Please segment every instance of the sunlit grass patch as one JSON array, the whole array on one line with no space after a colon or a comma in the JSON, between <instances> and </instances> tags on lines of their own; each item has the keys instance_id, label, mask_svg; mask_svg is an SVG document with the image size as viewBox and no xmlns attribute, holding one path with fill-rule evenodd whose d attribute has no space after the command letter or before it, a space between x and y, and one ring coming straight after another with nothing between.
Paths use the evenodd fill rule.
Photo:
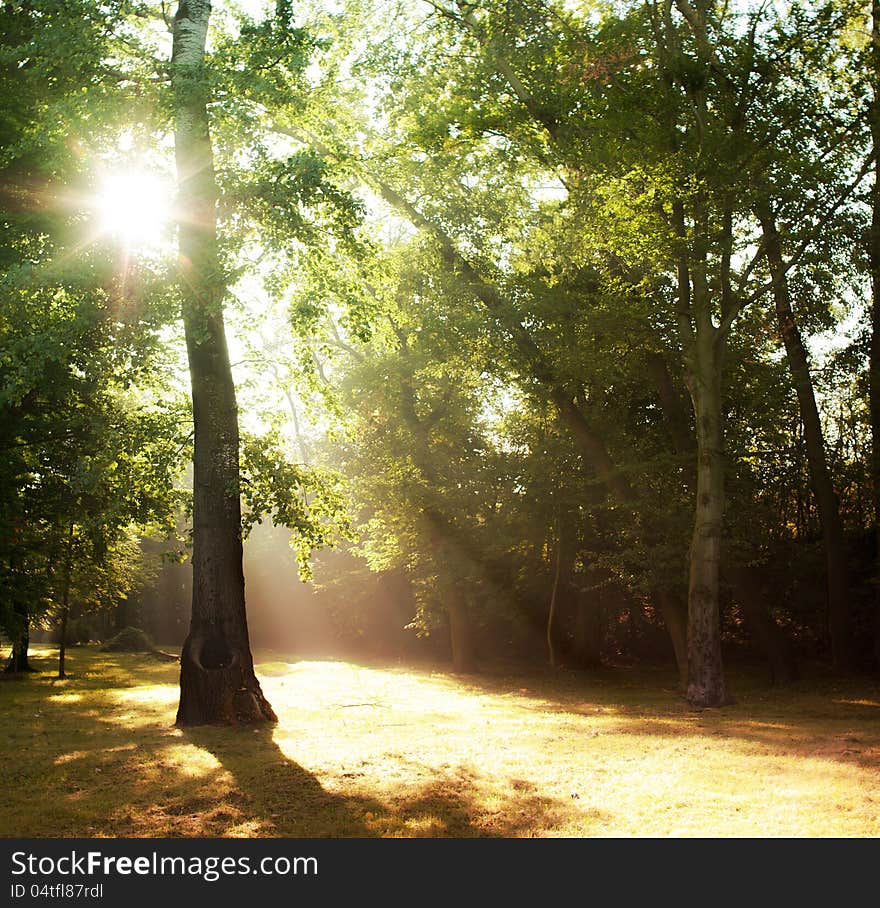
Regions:
<instances>
[{"instance_id":1,"label":"sunlit grass patch","mask_svg":"<svg viewBox=\"0 0 880 908\"><path fill-rule=\"evenodd\" d=\"M460 677L437 671L366 666L343 662L294 662L274 654L257 661L257 672L280 720L276 727L175 729L173 725L177 703L177 666L138 656L77 648L70 653L71 680L61 685L47 673L4 684L0 693L0 722L3 728L0 780L5 796L0 828L2 835L263 836L875 836L880 834L880 729L877 685L859 681L769 691L749 678L733 679L741 702L723 710L691 711L676 696L669 676L627 673Z\"/></svg>"}]
</instances>

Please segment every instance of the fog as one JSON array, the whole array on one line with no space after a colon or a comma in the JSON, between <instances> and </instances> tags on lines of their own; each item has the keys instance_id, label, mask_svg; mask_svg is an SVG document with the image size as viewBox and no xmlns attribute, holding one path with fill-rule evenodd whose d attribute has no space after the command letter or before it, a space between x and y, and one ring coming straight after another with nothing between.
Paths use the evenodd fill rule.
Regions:
<instances>
[{"instance_id":1,"label":"fog","mask_svg":"<svg viewBox=\"0 0 880 908\"><path fill-rule=\"evenodd\" d=\"M443 646L443 633L430 640L419 638L409 624L413 621L415 606L409 584L399 572L373 573L352 554L342 551L324 551L314 559L314 578L306 582L300 579L297 562L289 543L290 530L268 524L256 525L244 545L245 590L250 638L253 648L278 651L296 657L376 657L387 659L431 655ZM159 645L176 646L183 644L188 628L191 600L191 563L158 562L157 574L132 597L116 623L134 623L144 627Z\"/></svg>"}]
</instances>

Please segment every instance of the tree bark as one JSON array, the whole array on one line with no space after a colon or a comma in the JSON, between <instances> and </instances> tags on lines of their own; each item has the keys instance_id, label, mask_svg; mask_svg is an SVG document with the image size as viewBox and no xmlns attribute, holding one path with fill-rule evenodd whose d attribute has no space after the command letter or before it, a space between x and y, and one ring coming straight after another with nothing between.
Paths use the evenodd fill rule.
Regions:
<instances>
[{"instance_id":1,"label":"tree bark","mask_svg":"<svg viewBox=\"0 0 880 908\"><path fill-rule=\"evenodd\" d=\"M548 652L548 660L551 668L555 668L557 663L554 641L554 623L561 570L562 554L562 543L561 538L557 537L554 577L551 590L546 629L546 637Z\"/></svg>"},{"instance_id":2,"label":"tree bark","mask_svg":"<svg viewBox=\"0 0 880 908\"><path fill-rule=\"evenodd\" d=\"M28 657L29 641L29 627L26 626L24 630L13 639L11 653L5 669L7 673L32 672L36 671L29 663Z\"/></svg>"},{"instance_id":3,"label":"tree bark","mask_svg":"<svg viewBox=\"0 0 880 908\"><path fill-rule=\"evenodd\" d=\"M792 309L775 218L765 207L759 214L770 273L778 327L783 340L799 406L812 488L822 532L826 564L828 619L833 664L836 671L846 672L852 669L852 654L849 565L847 549L839 506L827 462L823 433L805 346Z\"/></svg>"},{"instance_id":4,"label":"tree bark","mask_svg":"<svg viewBox=\"0 0 880 908\"><path fill-rule=\"evenodd\" d=\"M5 669L6 673L33 672L37 671L30 664L28 659L30 622L26 606L20 601L15 601L12 606L15 617L15 624L12 630L12 650Z\"/></svg>"},{"instance_id":5,"label":"tree bark","mask_svg":"<svg viewBox=\"0 0 880 908\"><path fill-rule=\"evenodd\" d=\"M71 522L69 529L65 553L63 580L61 620L59 635L59 648L58 679L66 679L66 669L65 665L66 657L67 630L70 606L70 597L73 561L74 526Z\"/></svg>"},{"instance_id":6,"label":"tree bark","mask_svg":"<svg viewBox=\"0 0 880 908\"><path fill-rule=\"evenodd\" d=\"M217 191L207 109L209 93L204 64L206 39L211 8L209 0L180 0L174 20L171 68L179 210L179 243L183 316L191 380L194 428L193 591L191 627L181 655L180 697L177 725L258 723L278 721L254 674L247 626L242 559L238 423L236 399L226 341L222 305L226 289L218 248L216 222Z\"/></svg>"},{"instance_id":7,"label":"tree bark","mask_svg":"<svg viewBox=\"0 0 880 908\"><path fill-rule=\"evenodd\" d=\"M68 595L66 592L61 614L61 620L59 632L59 648L58 671L58 679L64 679L67 677L66 672L66 654L67 630L69 615L69 604Z\"/></svg>"},{"instance_id":8,"label":"tree bark","mask_svg":"<svg viewBox=\"0 0 880 908\"><path fill-rule=\"evenodd\" d=\"M688 674L687 701L697 707L718 706L728 702L720 647L720 572L724 506L724 464L721 399L721 362L719 338L705 315L703 324L698 324L691 347L687 380L694 408L697 440L697 479L695 519L690 552L688 596Z\"/></svg>"}]
</instances>

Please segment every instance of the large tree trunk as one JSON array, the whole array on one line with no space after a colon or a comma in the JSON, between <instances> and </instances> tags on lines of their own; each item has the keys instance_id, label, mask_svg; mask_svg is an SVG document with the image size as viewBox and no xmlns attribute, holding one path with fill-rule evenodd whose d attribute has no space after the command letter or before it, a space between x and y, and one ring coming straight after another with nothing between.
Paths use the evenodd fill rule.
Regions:
<instances>
[{"instance_id":1,"label":"large tree trunk","mask_svg":"<svg viewBox=\"0 0 880 908\"><path fill-rule=\"evenodd\" d=\"M15 624L12 630L12 650L5 669L7 673L33 672L37 671L30 666L28 658L29 642L29 617L26 606L18 600L13 603L13 610L15 617Z\"/></svg>"},{"instance_id":2,"label":"large tree trunk","mask_svg":"<svg viewBox=\"0 0 880 908\"><path fill-rule=\"evenodd\" d=\"M728 701L723 670L720 641L720 570L724 507L724 465L721 400L721 364L717 333L707 325L700 325L694 336L687 377L694 408L697 439L697 479L695 520L690 552L688 599L688 671L687 700L692 705L701 707L722 705Z\"/></svg>"},{"instance_id":3,"label":"large tree trunk","mask_svg":"<svg viewBox=\"0 0 880 908\"><path fill-rule=\"evenodd\" d=\"M249 642L245 607L239 487L239 441L236 399L226 341L222 308L225 286L218 251L216 228L217 191L207 110L208 90L204 67L205 44L211 7L209 0L180 0L174 21L171 72L174 112L179 215L179 245L184 324L191 379L194 428L193 591L191 628L181 654L180 697L177 724L276 722L276 718L255 677Z\"/></svg>"},{"instance_id":4,"label":"large tree trunk","mask_svg":"<svg viewBox=\"0 0 880 908\"><path fill-rule=\"evenodd\" d=\"M782 336L793 381L797 395L804 433L811 484L822 530L827 572L828 622L831 640L833 665L837 671L846 672L852 668L852 651L848 554L838 502L827 463L822 427L809 368L808 356L792 309L775 220L769 210L765 209L759 214L771 277L778 327Z\"/></svg>"},{"instance_id":5,"label":"large tree trunk","mask_svg":"<svg viewBox=\"0 0 880 908\"><path fill-rule=\"evenodd\" d=\"M24 630L15 637L12 642L12 650L5 669L6 673L32 672L36 671L29 663L28 657L29 641L29 626L26 624Z\"/></svg>"}]
</instances>

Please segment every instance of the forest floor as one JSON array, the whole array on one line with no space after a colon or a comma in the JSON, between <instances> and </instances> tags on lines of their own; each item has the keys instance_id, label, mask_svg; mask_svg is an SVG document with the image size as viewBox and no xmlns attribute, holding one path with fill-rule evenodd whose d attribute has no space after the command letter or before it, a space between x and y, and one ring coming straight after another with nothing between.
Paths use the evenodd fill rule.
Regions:
<instances>
[{"instance_id":1,"label":"forest floor","mask_svg":"<svg viewBox=\"0 0 880 908\"><path fill-rule=\"evenodd\" d=\"M54 679L54 648L36 647L34 661L43 673L0 681L0 836L67 836L333 836L879 836L880 827L880 685L875 681L805 681L784 689L769 689L747 674L730 673L738 704L723 709L693 711L676 694L672 674L616 670L599 673L462 676L419 668L370 666L340 661L286 661L277 654L257 652L257 673L279 717L278 727L255 729L204 728L184 731L174 728L178 666L144 656L101 653L92 646L70 650L68 680Z\"/></svg>"}]
</instances>

